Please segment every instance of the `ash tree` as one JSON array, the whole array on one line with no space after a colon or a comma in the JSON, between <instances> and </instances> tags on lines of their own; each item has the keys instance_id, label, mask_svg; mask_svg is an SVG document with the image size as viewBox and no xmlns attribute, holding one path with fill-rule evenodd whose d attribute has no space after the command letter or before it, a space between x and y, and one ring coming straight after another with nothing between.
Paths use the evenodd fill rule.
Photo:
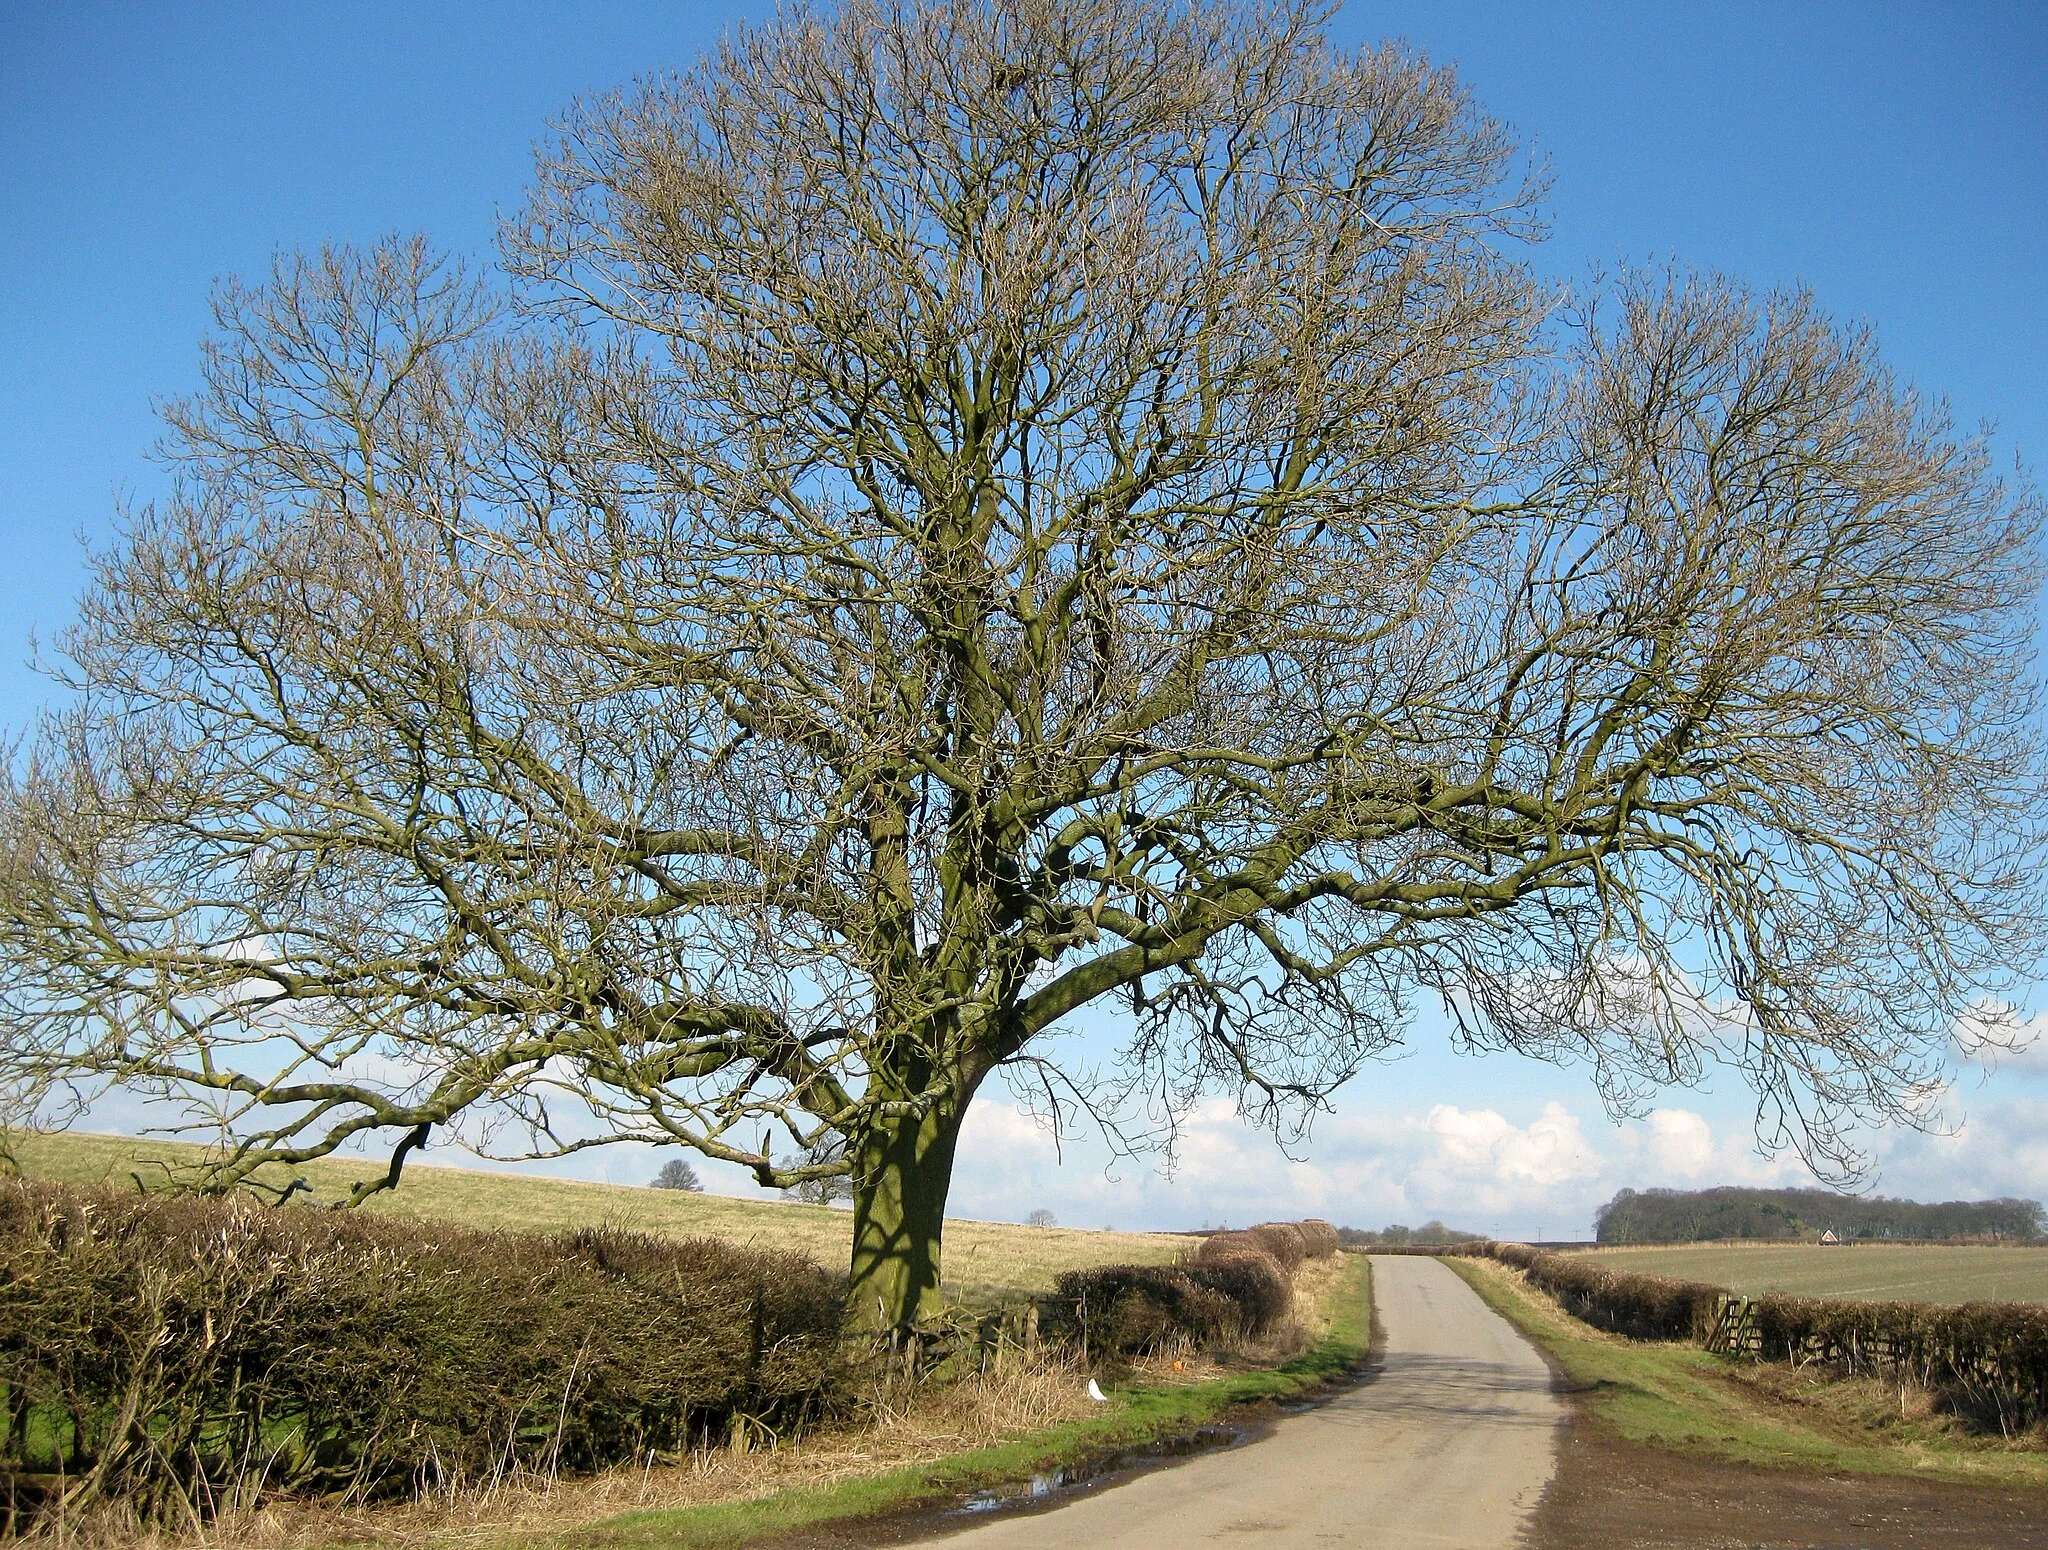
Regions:
<instances>
[{"instance_id":1,"label":"ash tree","mask_svg":"<svg viewBox=\"0 0 2048 1550\"><path fill-rule=\"evenodd\" d=\"M55 662L69 693L17 757L0 800L5 1082L48 1122L111 1082L181 1101L226 1138L199 1182L220 1189L348 1145L388 1149L384 1188L436 1128L507 1155L553 1155L625 1137L678 1143L784 1189L843 1178L854 1195L851 1309L878 1332L904 1329L937 1305L942 1214L964 1115L988 1078L1164 1123L1217 1088L1284 1128L1441 1004L1464 1045L1587 1063L1618 1110L1721 1064L1755 1084L1761 1137L1847 1167L1854 1123L1919 1117L1956 1039L1999 1037L2002 988L2037 951L2040 772L2028 659L2039 503L1812 301L1673 268L1556 293L1527 267L1540 192L1510 137L1446 70L1396 47L1340 53L1298 0L852 0L740 30L692 70L580 104L547 145L497 266L469 272L413 241L281 259L265 285L223 290L200 393L167 409L175 492L124 517ZM1048 1038L1089 1008L1126 1046L1096 1084Z\"/></svg>"}]
</instances>

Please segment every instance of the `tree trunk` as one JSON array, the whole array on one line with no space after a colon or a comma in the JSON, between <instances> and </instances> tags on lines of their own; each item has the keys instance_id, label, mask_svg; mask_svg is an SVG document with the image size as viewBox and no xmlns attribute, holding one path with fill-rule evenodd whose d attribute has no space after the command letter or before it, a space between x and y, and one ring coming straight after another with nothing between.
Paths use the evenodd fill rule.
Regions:
<instances>
[{"instance_id":1,"label":"tree trunk","mask_svg":"<svg viewBox=\"0 0 2048 1550\"><path fill-rule=\"evenodd\" d=\"M854 1223L849 1310L853 1327L893 1336L939 1311L941 1248L944 1212L965 1101L918 1116L878 1116L855 1152Z\"/></svg>"}]
</instances>

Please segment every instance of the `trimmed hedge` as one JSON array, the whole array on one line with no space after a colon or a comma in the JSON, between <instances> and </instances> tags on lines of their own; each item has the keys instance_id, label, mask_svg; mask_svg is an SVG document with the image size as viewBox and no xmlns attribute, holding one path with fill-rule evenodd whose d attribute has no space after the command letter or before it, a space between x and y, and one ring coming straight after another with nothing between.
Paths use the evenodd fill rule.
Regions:
<instances>
[{"instance_id":1,"label":"trimmed hedge","mask_svg":"<svg viewBox=\"0 0 2048 1550\"><path fill-rule=\"evenodd\" d=\"M1308 1257L1314 1259L1331 1257L1339 1252L1341 1245L1339 1230L1330 1222L1320 1219L1307 1219L1294 1225L1302 1236Z\"/></svg>"},{"instance_id":2,"label":"trimmed hedge","mask_svg":"<svg viewBox=\"0 0 2048 1550\"><path fill-rule=\"evenodd\" d=\"M788 1425L820 1410L840 1377L843 1282L799 1256L599 1230L556 1236L466 1231L404 1220L173 1196L134 1196L14 1179L0 1183L0 1376L7 1402L0 1461L22 1506L121 1502L146 1519L199 1516L278 1495L370 1497L527 1471L580 1471L676 1448L739 1424Z\"/></svg>"},{"instance_id":3,"label":"trimmed hedge","mask_svg":"<svg viewBox=\"0 0 2048 1550\"><path fill-rule=\"evenodd\" d=\"M1119 1265L1063 1272L1056 1280L1055 1320L1077 1336L1085 1354L1151 1352L1179 1337L1203 1343L1227 1337L1242 1324L1237 1304L1228 1294L1209 1284L1203 1272L1214 1266Z\"/></svg>"},{"instance_id":4,"label":"trimmed hedge","mask_svg":"<svg viewBox=\"0 0 2048 1550\"><path fill-rule=\"evenodd\" d=\"M1491 1257L1519 1268L1574 1315L1601 1328L1635 1339L1703 1341L1713 1326L1718 1303L1727 1295L1725 1288L1605 1268L1580 1256L1542 1252L1522 1243L1478 1246Z\"/></svg>"},{"instance_id":5,"label":"trimmed hedge","mask_svg":"<svg viewBox=\"0 0 2048 1550\"><path fill-rule=\"evenodd\" d=\"M1073 1329L1087 1355L1150 1353L1181 1339L1199 1345L1270 1330L1292 1307L1292 1272L1308 1257L1326 1257L1335 1251L1336 1235L1327 1223L1268 1224L1244 1231L1216 1233L1203 1238L1191 1259L1176 1265L1116 1265L1066 1272L1057 1278L1056 1321Z\"/></svg>"},{"instance_id":6,"label":"trimmed hedge","mask_svg":"<svg viewBox=\"0 0 2048 1550\"><path fill-rule=\"evenodd\" d=\"M1904 1369L1925 1387L1944 1393L1959 1410L1993 1419L2008 1433L2048 1421L2048 1309L2036 1305L1982 1302L1951 1306L1904 1302L1865 1303L1773 1295L1751 1300L1746 1311L1759 1356L1836 1361L1855 1369Z\"/></svg>"},{"instance_id":7,"label":"trimmed hedge","mask_svg":"<svg viewBox=\"0 0 2048 1550\"><path fill-rule=\"evenodd\" d=\"M1291 1276L1269 1256L1254 1254L1232 1254L1219 1260L1182 1267L1185 1272L1228 1298L1236 1310L1244 1333L1256 1335L1264 1332L1285 1317L1292 1307L1293 1291Z\"/></svg>"},{"instance_id":8,"label":"trimmed hedge","mask_svg":"<svg viewBox=\"0 0 2048 1550\"><path fill-rule=\"evenodd\" d=\"M1291 1276L1307 1258L1307 1245L1303 1235L1294 1223L1264 1223L1247 1230L1246 1236L1253 1240Z\"/></svg>"},{"instance_id":9,"label":"trimmed hedge","mask_svg":"<svg viewBox=\"0 0 2048 1550\"><path fill-rule=\"evenodd\" d=\"M1774 1295L1735 1300L1725 1288L1607 1268L1581 1255L1546 1253L1523 1243L1487 1243L1437 1251L1488 1257L1516 1268L1584 1322L1631 1338L1684 1341L1738 1350L1761 1359L1837 1364L1850 1371L1895 1371L1942 1395L1959 1411L1978 1416L2009 1434L2048 1421L2048 1308L2030 1304L1978 1302L1956 1306L1907 1302L1873 1302Z\"/></svg>"},{"instance_id":10,"label":"trimmed hedge","mask_svg":"<svg viewBox=\"0 0 2048 1550\"><path fill-rule=\"evenodd\" d=\"M1292 1307L1292 1281L1269 1255L1253 1251L1175 1265L1114 1265L1063 1272L1056 1280L1055 1321L1077 1336L1086 1355L1150 1353L1180 1339L1199 1345L1267 1331Z\"/></svg>"},{"instance_id":11,"label":"trimmed hedge","mask_svg":"<svg viewBox=\"0 0 2048 1550\"><path fill-rule=\"evenodd\" d=\"M1207 1235L1199 1243L1195 1255L1198 1260L1211 1261L1246 1252L1263 1253L1272 1259L1290 1276L1310 1256L1310 1233L1304 1230L1303 1223L1264 1223L1245 1230L1219 1232Z\"/></svg>"},{"instance_id":12,"label":"trimmed hedge","mask_svg":"<svg viewBox=\"0 0 2048 1550\"><path fill-rule=\"evenodd\" d=\"M1210 1263L1245 1254L1259 1255L1272 1260L1284 1274L1291 1274L1301 1261L1301 1255L1297 1252L1290 1262L1275 1255L1266 1238L1250 1230L1214 1233L1200 1240L1191 1256L1195 1262Z\"/></svg>"}]
</instances>

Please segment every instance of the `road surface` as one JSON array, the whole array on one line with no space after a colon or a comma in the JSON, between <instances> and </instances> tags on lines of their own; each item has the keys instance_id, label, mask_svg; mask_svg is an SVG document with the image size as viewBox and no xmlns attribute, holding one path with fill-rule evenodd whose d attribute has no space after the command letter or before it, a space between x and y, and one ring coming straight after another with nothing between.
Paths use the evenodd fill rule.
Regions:
<instances>
[{"instance_id":1,"label":"road surface","mask_svg":"<svg viewBox=\"0 0 2048 1550\"><path fill-rule=\"evenodd\" d=\"M1372 1546L1505 1550L1513 1544L1551 1476L1562 1409L1541 1356L1443 1264L1422 1257L1374 1256L1374 1296L1385 1344L1377 1375L1310 1412L1283 1420L1259 1441L1142 1475L1049 1512L1000 1518L943 1541L949 1550L1032 1550L1050 1544L1137 1550L1184 1550L1219 1542L1271 1547Z\"/></svg>"}]
</instances>

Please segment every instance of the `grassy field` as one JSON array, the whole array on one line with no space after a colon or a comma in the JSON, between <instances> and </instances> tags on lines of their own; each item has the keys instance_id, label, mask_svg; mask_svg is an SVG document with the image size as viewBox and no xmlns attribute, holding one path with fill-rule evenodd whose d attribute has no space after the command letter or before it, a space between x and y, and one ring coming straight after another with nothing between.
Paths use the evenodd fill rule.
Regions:
<instances>
[{"instance_id":1,"label":"grassy field","mask_svg":"<svg viewBox=\"0 0 2048 1550\"><path fill-rule=\"evenodd\" d=\"M600 1224L675 1237L708 1236L797 1251L835 1269L844 1265L850 1249L850 1215L842 1209L427 1165L408 1163L398 1190L374 1196L364 1209L455 1221L475 1228L559 1231ZM945 1266L949 1293L974 1302L1010 1291L1047 1290L1062 1270L1110 1263L1167 1262L1186 1252L1192 1240L1174 1235L1100 1232L953 1219L946 1225ZM163 1141L71 1133L16 1137L15 1155L24 1173L82 1184L112 1183L129 1187L131 1173L148 1180L164 1176L155 1162L190 1163L201 1149ZM380 1164L330 1159L302 1167L316 1202L340 1199L353 1182L383 1172Z\"/></svg>"},{"instance_id":2,"label":"grassy field","mask_svg":"<svg viewBox=\"0 0 2048 1550\"><path fill-rule=\"evenodd\" d=\"M1892 1474L2006 1486L2048 1487L2048 1451L1968 1432L1954 1417L1936 1412L1923 1395L1898 1389L1888 1379L1831 1380L1817 1369L1733 1360L1678 1343L1632 1341L1597 1330L1565 1313L1552 1299L1530 1288L1518 1274L1489 1260L1459 1258L1444 1261L1551 1357L1591 1415L1625 1440L1761 1466L1840 1474Z\"/></svg>"},{"instance_id":3,"label":"grassy field","mask_svg":"<svg viewBox=\"0 0 2048 1550\"><path fill-rule=\"evenodd\" d=\"M1976 1301L2048 1302L2048 1248L1926 1245L1846 1245L1721 1243L1588 1250L1599 1262L1644 1273L1705 1282L1752 1295L1767 1292L1867 1300L1907 1300L1951 1304Z\"/></svg>"}]
</instances>

